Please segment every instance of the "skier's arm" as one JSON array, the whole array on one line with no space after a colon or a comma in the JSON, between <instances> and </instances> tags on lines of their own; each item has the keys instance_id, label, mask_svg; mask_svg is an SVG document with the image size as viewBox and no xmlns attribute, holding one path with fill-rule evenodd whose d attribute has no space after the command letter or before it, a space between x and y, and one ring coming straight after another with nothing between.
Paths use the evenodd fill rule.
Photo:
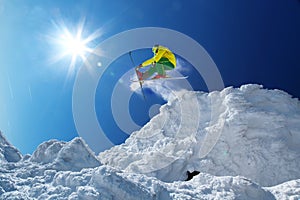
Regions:
<instances>
[{"instance_id":1,"label":"skier's arm","mask_svg":"<svg viewBox=\"0 0 300 200\"><path fill-rule=\"evenodd\" d=\"M157 54L155 55L153 59L154 59L155 62L158 62L164 54L166 51L167 50L159 50Z\"/></svg>"},{"instance_id":2,"label":"skier's arm","mask_svg":"<svg viewBox=\"0 0 300 200\"><path fill-rule=\"evenodd\" d=\"M160 50L159 50L157 54L152 58L147 60L140 65L143 67L144 67L156 62L158 62L166 51L167 50L162 49Z\"/></svg>"}]
</instances>

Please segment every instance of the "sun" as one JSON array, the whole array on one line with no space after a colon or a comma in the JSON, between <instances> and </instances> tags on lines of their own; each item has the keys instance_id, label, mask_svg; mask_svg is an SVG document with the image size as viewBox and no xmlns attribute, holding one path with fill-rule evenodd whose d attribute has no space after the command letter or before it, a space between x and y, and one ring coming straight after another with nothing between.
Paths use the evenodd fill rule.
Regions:
<instances>
[{"instance_id":1,"label":"sun","mask_svg":"<svg viewBox=\"0 0 300 200\"><path fill-rule=\"evenodd\" d=\"M86 60L88 53L93 53L98 54L89 46L91 42L102 35L102 33L99 28L91 34L90 34L85 37L83 35L84 29L85 19L82 19L75 28L72 29L73 31L65 25L65 24L61 19L57 22L53 22L56 30L56 34L47 38L53 44L55 44L55 56L51 59L53 63L57 62L64 59L71 58L70 63L68 67L68 75L74 72L76 64L80 59L83 62L87 62Z\"/></svg>"},{"instance_id":2,"label":"sun","mask_svg":"<svg viewBox=\"0 0 300 200\"><path fill-rule=\"evenodd\" d=\"M62 45L64 49L64 51L71 55L75 57L80 56L80 57L84 57L85 53L88 49L86 42L85 42L80 38L82 37L75 37L71 35L67 34L69 35L63 35L62 38Z\"/></svg>"},{"instance_id":3,"label":"sun","mask_svg":"<svg viewBox=\"0 0 300 200\"><path fill-rule=\"evenodd\" d=\"M83 25L82 28L79 26L76 34L72 34L66 27L63 27L62 33L58 39L58 42L60 46L61 51L60 52L60 57L62 58L67 56L71 56L71 62L69 68L72 72L74 69L74 67L79 56L83 62L86 58L86 53L91 52L92 52L92 49L88 47L89 40L83 40L82 35Z\"/></svg>"}]
</instances>

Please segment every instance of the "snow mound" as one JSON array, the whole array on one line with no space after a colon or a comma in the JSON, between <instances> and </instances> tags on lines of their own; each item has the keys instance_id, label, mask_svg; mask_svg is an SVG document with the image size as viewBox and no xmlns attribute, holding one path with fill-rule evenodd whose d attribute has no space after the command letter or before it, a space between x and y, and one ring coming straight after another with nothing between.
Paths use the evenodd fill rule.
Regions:
<instances>
[{"instance_id":1,"label":"snow mound","mask_svg":"<svg viewBox=\"0 0 300 200\"><path fill-rule=\"evenodd\" d=\"M182 182L165 183L153 177L148 177L141 174L126 173L107 166L102 166L84 169L79 172L47 170L44 168L36 166L38 163L31 163L31 167L24 163L19 163L13 171L1 174L0 179L0 199L4 199L8 200L13 199L68 199L72 200L83 199L101 199L106 200L113 199L136 200L144 199L160 200L209 199L213 200L223 199L241 199L246 200L259 199L274 200L274 196L271 192L252 182L242 177L217 177L209 174L201 173L190 181ZM35 167L38 175L31 177L21 177L16 175L21 170L28 167L33 168ZM297 187L292 189L296 191ZM288 188L284 187L283 191Z\"/></svg>"},{"instance_id":2,"label":"snow mound","mask_svg":"<svg viewBox=\"0 0 300 200\"><path fill-rule=\"evenodd\" d=\"M265 188L265 189L269 191L274 195L276 199L284 200L288 200L292 199L299 200L300 198L300 179L295 180L289 181L273 187Z\"/></svg>"},{"instance_id":3,"label":"snow mound","mask_svg":"<svg viewBox=\"0 0 300 200\"><path fill-rule=\"evenodd\" d=\"M258 199L271 200L275 199L272 193L268 191L263 189L262 187L248 179L239 176L235 177L225 176L218 177L203 173L201 173L193 179L189 183L177 182L171 184L171 190L175 199L188 199L191 197L187 194L191 191L194 191L193 198L191 199L222 199L249 200Z\"/></svg>"},{"instance_id":4,"label":"snow mound","mask_svg":"<svg viewBox=\"0 0 300 200\"><path fill-rule=\"evenodd\" d=\"M8 142L3 135L1 131L0 132L0 163L3 162L19 162L22 157L19 151L9 143Z\"/></svg>"},{"instance_id":5,"label":"snow mound","mask_svg":"<svg viewBox=\"0 0 300 200\"><path fill-rule=\"evenodd\" d=\"M67 142L62 142L55 140L49 140L51 141L47 141L39 145L36 150L33 154L30 159L30 161L34 162L43 163L43 164L53 162L56 158L57 157L59 152L66 143Z\"/></svg>"},{"instance_id":6,"label":"snow mound","mask_svg":"<svg viewBox=\"0 0 300 200\"><path fill-rule=\"evenodd\" d=\"M38 146L37 150L35 151L30 159L31 162L37 162L43 164L50 163L49 167L53 169L60 170L64 170L79 171L84 168L92 168L100 165L99 161L95 155L81 138L76 138L71 141L67 143L65 142L61 142L56 140L52 140L45 142Z\"/></svg>"},{"instance_id":7,"label":"snow mound","mask_svg":"<svg viewBox=\"0 0 300 200\"><path fill-rule=\"evenodd\" d=\"M300 178L300 105L298 99L294 99L288 94L279 90L268 90L259 85L251 84L236 88L229 87L221 91L215 91L210 93L196 92L185 92L178 94L176 99L161 107L160 113L139 131L135 132L127 139L125 143L99 154L98 158L104 163L118 169L128 172L142 173L169 182L186 179L186 172L195 170L219 176L244 176L264 186L271 186L291 180Z\"/></svg>"},{"instance_id":8,"label":"snow mound","mask_svg":"<svg viewBox=\"0 0 300 200\"><path fill-rule=\"evenodd\" d=\"M136 200L144 199L148 200L196 200L200 199L215 200L232 199L243 200L262 199L267 200L300 199L299 159L300 151L299 147L300 115L299 101L279 90L267 90L257 85L246 85L239 88L227 88L220 92L205 93L197 92L185 92L177 94L177 98L161 108L160 114L155 117L141 130L132 134L124 144L113 148L99 155L99 159L106 165L102 165L95 155L81 138L76 138L69 142L64 142L53 140L42 143L32 155L21 156L18 150L9 144L0 132L0 199L11 200L21 199L92 200L109 200L113 199ZM184 181L187 177L186 171L201 171L189 181ZM273 185L280 182L281 184L269 187L262 187L262 185Z\"/></svg>"}]
</instances>

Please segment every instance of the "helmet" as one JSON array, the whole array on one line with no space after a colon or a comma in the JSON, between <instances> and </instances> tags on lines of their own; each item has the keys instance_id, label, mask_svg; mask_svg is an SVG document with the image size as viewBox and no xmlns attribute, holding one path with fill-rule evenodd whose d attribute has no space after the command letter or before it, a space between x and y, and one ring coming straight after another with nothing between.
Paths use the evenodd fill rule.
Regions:
<instances>
[{"instance_id":1,"label":"helmet","mask_svg":"<svg viewBox=\"0 0 300 200\"><path fill-rule=\"evenodd\" d=\"M159 46L158 44L157 44L153 46L152 51L153 53L157 53Z\"/></svg>"}]
</instances>

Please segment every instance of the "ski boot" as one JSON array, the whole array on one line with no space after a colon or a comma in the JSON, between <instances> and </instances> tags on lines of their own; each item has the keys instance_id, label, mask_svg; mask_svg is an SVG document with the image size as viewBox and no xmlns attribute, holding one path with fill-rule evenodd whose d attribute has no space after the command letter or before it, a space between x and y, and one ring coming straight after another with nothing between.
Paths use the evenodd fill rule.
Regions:
<instances>
[{"instance_id":1,"label":"ski boot","mask_svg":"<svg viewBox=\"0 0 300 200\"><path fill-rule=\"evenodd\" d=\"M138 78L138 79L142 84L143 82L143 73L137 70L136 71Z\"/></svg>"}]
</instances>

